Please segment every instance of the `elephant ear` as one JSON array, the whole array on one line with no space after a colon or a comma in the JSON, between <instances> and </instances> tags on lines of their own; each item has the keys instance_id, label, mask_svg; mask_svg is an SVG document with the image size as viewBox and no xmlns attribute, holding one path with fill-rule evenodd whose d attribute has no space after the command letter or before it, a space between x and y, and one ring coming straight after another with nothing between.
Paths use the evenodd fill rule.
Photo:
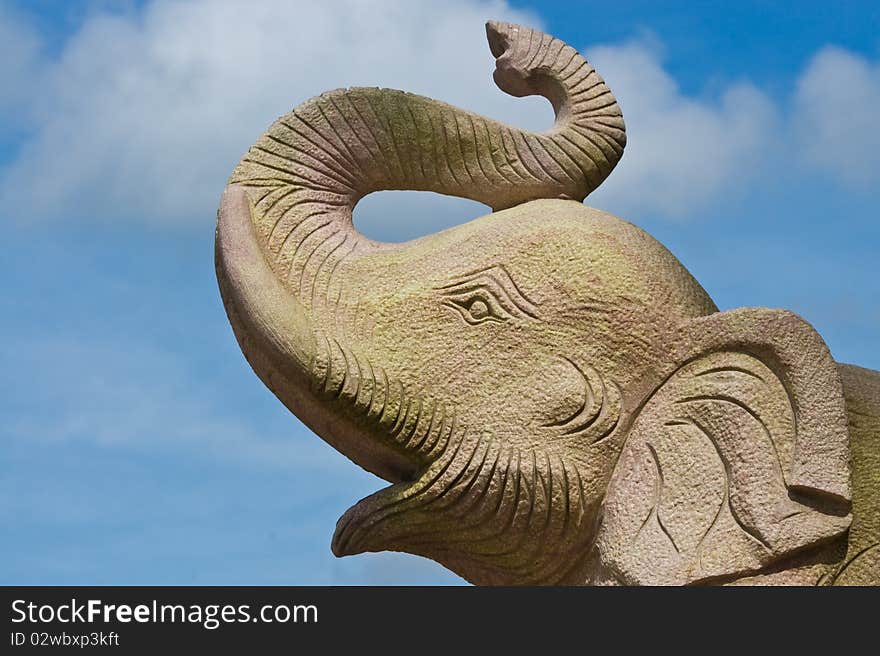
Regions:
<instances>
[{"instance_id":1,"label":"elephant ear","mask_svg":"<svg viewBox=\"0 0 880 656\"><path fill-rule=\"evenodd\" d=\"M596 545L604 577L631 584L686 584L755 572L793 552L832 539L848 529L851 520L848 431L841 380L825 343L810 325L792 313L779 310L745 308L694 319L681 326L672 340L674 368L633 414L634 418L608 489Z\"/></svg>"}]
</instances>

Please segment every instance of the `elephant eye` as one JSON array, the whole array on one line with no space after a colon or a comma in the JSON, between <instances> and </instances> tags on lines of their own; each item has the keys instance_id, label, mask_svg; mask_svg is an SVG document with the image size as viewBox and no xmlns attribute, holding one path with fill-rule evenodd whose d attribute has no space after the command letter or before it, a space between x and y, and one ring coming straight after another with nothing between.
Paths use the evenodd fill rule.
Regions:
<instances>
[{"instance_id":1,"label":"elephant eye","mask_svg":"<svg viewBox=\"0 0 880 656\"><path fill-rule=\"evenodd\" d=\"M436 287L442 294L443 304L457 311L468 324L475 325L492 321L503 322L512 319L538 319L537 305L524 296L505 268L500 265L468 273L447 284Z\"/></svg>"},{"instance_id":2,"label":"elephant eye","mask_svg":"<svg viewBox=\"0 0 880 656\"><path fill-rule=\"evenodd\" d=\"M481 290L477 292L459 297L449 297L444 304L458 311L462 318L471 325L475 325L489 321L502 322L511 316L500 306L497 300L490 294Z\"/></svg>"}]
</instances>

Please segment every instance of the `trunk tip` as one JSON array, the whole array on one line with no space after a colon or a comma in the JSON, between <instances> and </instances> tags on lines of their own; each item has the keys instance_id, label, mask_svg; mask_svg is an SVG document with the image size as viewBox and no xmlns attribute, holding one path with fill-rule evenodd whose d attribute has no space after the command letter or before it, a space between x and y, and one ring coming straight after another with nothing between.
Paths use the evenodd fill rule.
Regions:
<instances>
[{"instance_id":1,"label":"trunk tip","mask_svg":"<svg viewBox=\"0 0 880 656\"><path fill-rule=\"evenodd\" d=\"M497 58L502 56L509 46L508 31L508 24L490 20L486 22L486 32L490 50L492 55Z\"/></svg>"}]
</instances>

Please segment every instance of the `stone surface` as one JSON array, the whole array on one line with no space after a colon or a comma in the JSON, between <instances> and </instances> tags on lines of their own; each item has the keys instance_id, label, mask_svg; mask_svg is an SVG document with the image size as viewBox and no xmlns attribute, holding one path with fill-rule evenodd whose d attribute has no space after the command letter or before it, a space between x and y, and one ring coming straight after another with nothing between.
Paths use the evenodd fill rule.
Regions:
<instances>
[{"instance_id":1,"label":"stone surface","mask_svg":"<svg viewBox=\"0 0 880 656\"><path fill-rule=\"evenodd\" d=\"M392 549L427 556L479 584L879 583L880 374L835 363L821 338L807 322L787 311L749 307L720 313L709 296L672 254L640 228L579 202L609 175L624 151L625 135L621 111L604 81L574 49L547 35L519 26L491 23L487 27L498 86L514 95L544 94L556 109L556 124L544 134L522 131L427 98L388 89L339 89L308 101L277 120L240 161L221 200L216 239L217 277L230 321L249 364L280 400L327 442L392 485L357 503L339 521L331 546L337 555ZM388 189L428 190L479 200L496 210L467 224L403 244L381 244L361 236L351 223L352 208L366 193Z\"/></svg>"}]
</instances>

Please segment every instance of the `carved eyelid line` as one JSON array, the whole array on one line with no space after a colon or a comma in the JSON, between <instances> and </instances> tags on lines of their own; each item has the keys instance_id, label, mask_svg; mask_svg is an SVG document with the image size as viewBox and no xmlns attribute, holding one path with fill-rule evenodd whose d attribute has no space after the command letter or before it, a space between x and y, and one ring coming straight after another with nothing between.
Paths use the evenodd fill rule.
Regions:
<instances>
[{"instance_id":1,"label":"carved eyelid line","mask_svg":"<svg viewBox=\"0 0 880 656\"><path fill-rule=\"evenodd\" d=\"M451 287L469 280L475 279L482 275L490 276L500 286L506 288L507 286L492 275L493 272L500 272L516 294L520 296L527 304L536 307L541 304L535 302L523 293L521 289L504 265L499 264L466 272L458 276L458 281L439 288Z\"/></svg>"},{"instance_id":2,"label":"carved eyelid line","mask_svg":"<svg viewBox=\"0 0 880 656\"><path fill-rule=\"evenodd\" d=\"M500 306L509 316L526 315L533 318L537 318L516 304L507 294L500 294L490 286L483 283L474 282L476 283L461 286L455 289L443 290L447 298L461 297L465 297L476 292L481 292L485 295L490 297L491 302Z\"/></svg>"},{"instance_id":3,"label":"carved eyelid line","mask_svg":"<svg viewBox=\"0 0 880 656\"><path fill-rule=\"evenodd\" d=\"M510 281L514 289L515 293L499 280L488 272L477 272L476 274L464 279L435 288L447 294L465 293L477 289L484 289L493 295L500 304L505 305L505 300L514 308L513 312L518 311L534 319L538 319L536 312L536 305L527 299L518 289L513 281ZM521 300L517 299L518 295Z\"/></svg>"},{"instance_id":4,"label":"carved eyelid line","mask_svg":"<svg viewBox=\"0 0 880 656\"><path fill-rule=\"evenodd\" d=\"M524 291L520 289L513 277L503 264L494 264L490 266L465 273L464 276L474 276L481 273L487 273L491 271L499 271L504 274L504 275L519 295L530 305L538 306L541 303L536 303L522 292Z\"/></svg>"},{"instance_id":5,"label":"carved eyelid line","mask_svg":"<svg viewBox=\"0 0 880 656\"><path fill-rule=\"evenodd\" d=\"M537 306L541 304L536 303L524 294L505 266L502 264L498 264L464 273L460 277L463 279L477 276L481 274L489 274L494 271L500 271L511 285L517 294L530 305Z\"/></svg>"}]
</instances>

